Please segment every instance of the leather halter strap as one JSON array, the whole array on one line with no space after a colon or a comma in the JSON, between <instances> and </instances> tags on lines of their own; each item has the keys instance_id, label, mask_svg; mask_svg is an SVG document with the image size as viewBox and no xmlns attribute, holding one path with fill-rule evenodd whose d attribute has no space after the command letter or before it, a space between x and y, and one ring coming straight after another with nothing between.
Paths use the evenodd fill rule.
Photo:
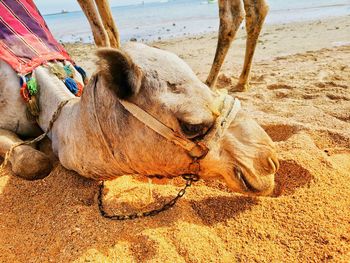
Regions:
<instances>
[{"instance_id":1,"label":"leather halter strap","mask_svg":"<svg viewBox=\"0 0 350 263\"><path fill-rule=\"evenodd\" d=\"M123 100L119 100L123 107L137 119L143 123L148 127L170 141L186 150L191 157L197 159L201 159L206 156L211 147L221 138L236 116L241 107L240 101L225 94L220 115L218 116L214 125L210 131L205 137L203 141L194 142L181 135L176 132L136 105L130 102Z\"/></svg>"},{"instance_id":2,"label":"leather halter strap","mask_svg":"<svg viewBox=\"0 0 350 263\"><path fill-rule=\"evenodd\" d=\"M188 139L177 133L172 129L167 126L142 109L136 105L130 102L123 100L119 100L119 101L127 111L131 113L134 117L143 123L148 127L154 131L168 140L181 147L188 152L191 157L200 159L206 155L209 149L205 145L201 143L196 143Z\"/></svg>"},{"instance_id":3,"label":"leather halter strap","mask_svg":"<svg viewBox=\"0 0 350 263\"><path fill-rule=\"evenodd\" d=\"M209 151L217 142L221 138L232 122L241 108L241 102L236 98L234 98L223 91L216 91L221 105L220 114L216 119L215 123L208 133L205 136L203 140L195 142L190 140L182 135L178 133L158 120L150 114L135 104L125 100L117 99L123 107L138 120L163 137L184 149L194 161L193 164L198 163L198 161L206 156ZM97 76L94 76L93 98L93 105L95 118L96 120L105 145L109 152L114 157L113 153L102 129L96 110L95 99L95 95L97 83ZM193 170L198 170L198 168L194 168Z\"/></svg>"}]
</instances>

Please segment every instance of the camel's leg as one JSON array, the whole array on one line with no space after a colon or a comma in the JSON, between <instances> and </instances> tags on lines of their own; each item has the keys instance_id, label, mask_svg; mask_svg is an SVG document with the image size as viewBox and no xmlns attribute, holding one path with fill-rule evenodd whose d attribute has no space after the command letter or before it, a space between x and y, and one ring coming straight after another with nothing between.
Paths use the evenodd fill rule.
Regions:
<instances>
[{"instance_id":1,"label":"camel's leg","mask_svg":"<svg viewBox=\"0 0 350 263\"><path fill-rule=\"evenodd\" d=\"M83 11L89 22L93 35L95 43L98 47L108 47L111 45L110 44L106 30L105 30L96 8L95 4L93 0L77 0L80 5Z\"/></svg>"},{"instance_id":2,"label":"camel's leg","mask_svg":"<svg viewBox=\"0 0 350 263\"><path fill-rule=\"evenodd\" d=\"M50 159L44 154L27 145L20 145L14 149L8 160L12 166L12 171L18 176L24 179L28 180L32 180L41 179L45 177L50 173L52 169L52 165ZM0 129L0 156L5 158L5 155L10 149L13 145L22 142L15 133L2 129Z\"/></svg>"},{"instance_id":3,"label":"camel's leg","mask_svg":"<svg viewBox=\"0 0 350 263\"><path fill-rule=\"evenodd\" d=\"M215 56L213 64L209 75L206 81L207 85L211 87L215 86L219 72L224 61L226 55L234 38L239 27L243 19L244 15L240 0L219 0L219 8L220 24L219 29L218 42Z\"/></svg>"},{"instance_id":4,"label":"camel's leg","mask_svg":"<svg viewBox=\"0 0 350 263\"><path fill-rule=\"evenodd\" d=\"M108 0L95 0L102 22L109 38L111 48L120 48L120 39L118 30L112 15L110 7Z\"/></svg>"},{"instance_id":5,"label":"camel's leg","mask_svg":"<svg viewBox=\"0 0 350 263\"><path fill-rule=\"evenodd\" d=\"M249 76L251 68L252 61L255 50L259 35L261 31L264 21L269 9L267 4L265 0L244 0L244 6L246 14L246 29L247 33L246 50L244 64L242 72L240 76L239 81L237 86L237 90L243 91L249 89Z\"/></svg>"}]
</instances>

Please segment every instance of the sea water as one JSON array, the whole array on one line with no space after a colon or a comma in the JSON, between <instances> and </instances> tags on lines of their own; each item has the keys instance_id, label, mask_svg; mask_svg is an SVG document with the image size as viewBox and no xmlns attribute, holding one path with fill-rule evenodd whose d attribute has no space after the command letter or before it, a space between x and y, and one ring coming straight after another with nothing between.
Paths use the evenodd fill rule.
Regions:
<instances>
[{"instance_id":1,"label":"sea water","mask_svg":"<svg viewBox=\"0 0 350 263\"><path fill-rule=\"evenodd\" d=\"M112 7L113 16L120 31L121 38L123 42L132 39L136 39L139 41L148 41L173 38L174 37L193 35L217 31L219 25L218 8L216 1L196 0L161 0L157 2L147 2L141 1L137 4L126 6L120 6ZM273 0L269 0L270 11L266 20L267 24L285 23L297 21L315 20L335 16L339 16L350 15L350 0ZM50 29L58 40L65 42L92 42L93 40L90 28L87 20L81 11L71 12L44 16Z\"/></svg>"}]
</instances>

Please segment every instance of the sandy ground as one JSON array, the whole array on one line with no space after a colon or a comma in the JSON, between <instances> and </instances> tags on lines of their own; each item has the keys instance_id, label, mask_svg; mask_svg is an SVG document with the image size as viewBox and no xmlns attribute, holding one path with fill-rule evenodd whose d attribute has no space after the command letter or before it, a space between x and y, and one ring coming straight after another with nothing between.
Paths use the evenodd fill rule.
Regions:
<instances>
[{"instance_id":1,"label":"sandy ground","mask_svg":"<svg viewBox=\"0 0 350 263\"><path fill-rule=\"evenodd\" d=\"M350 16L326 20L265 27L255 59L250 92L233 94L241 99L243 106L265 129L277 144L281 166L276 178L277 186L276 197L252 198L231 193L222 183L199 181L174 208L155 217L125 222L110 222L98 214L96 199L97 184L66 170L58 165L49 177L39 182L25 182L6 173L0 177L0 262L350 262L350 42ZM110 212L123 212L151 207L175 195L182 183L180 179L170 180L161 184L149 184L130 177L123 177L107 183L106 204ZM201 78L205 79L212 60L216 42L214 34L153 44L159 47L173 51L186 60ZM242 63L244 41L243 32L240 32L223 70L219 83L221 87L234 88ZM92 63L86 61L92 59L93 46L76 44L66 46L77 61L91 72L94 67Z\"/></svg>"}]
</instances>

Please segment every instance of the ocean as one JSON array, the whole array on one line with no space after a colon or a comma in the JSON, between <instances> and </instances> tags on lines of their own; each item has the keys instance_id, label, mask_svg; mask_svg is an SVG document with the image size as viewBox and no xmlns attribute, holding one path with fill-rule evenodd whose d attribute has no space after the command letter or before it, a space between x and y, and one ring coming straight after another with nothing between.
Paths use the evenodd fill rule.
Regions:
<instances>
[{"instance_id":1,"label":"ocean","mask_svg":"<svg viewBox=\"0 0 350 263\"><path fill-rule=\"evenodd\" d=\"M217 3L210 3L204 0L160 0L157 2L144 2L140 1L140 4L125 6L120 6L112 7L112 12L120 32L122 42L132 39L145 42L150 41L191 35L195 35L217 31L219 25L218 10ZM292 1L278 0L269 0L270 11L266 20L267 24L287 23L297 21L315 20L327 17L350 15L350 0L296 0ZM49 15L44 15L45 20L56 38L57 39L64 42L84 42L91 43L93 40L89 25L84 15L81 11Z\"/></svg>"}]
</instances>

